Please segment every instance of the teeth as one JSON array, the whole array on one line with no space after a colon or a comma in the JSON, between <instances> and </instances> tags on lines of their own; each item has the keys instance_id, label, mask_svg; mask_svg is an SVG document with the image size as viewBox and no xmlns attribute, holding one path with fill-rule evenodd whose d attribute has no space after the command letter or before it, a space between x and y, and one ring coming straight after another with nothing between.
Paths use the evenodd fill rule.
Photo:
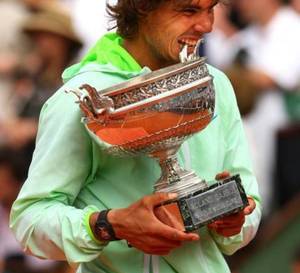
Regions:
<instances>
[{"instance_id":1,"label":"teeth","mask_svg":"<svg viewBox=\"0 0 300 273\"><path fill-rule=\"evenodd\" d=\"M186 62L188 58L188 51L187 49L188 47L186 43L185 46L184 44L179 54L179 58L181 62L182 63Z\"/></svg>"},{"instance_id":2,"label":"teeth","mask_svg":"<svg viewBox=\"0 0 300 273\"><path fill-rule=\"evenodd\" d=\"M197 42L197 41L189 39L183 39L179 41L181 44L186 45L189 47L193 47L196 46Z\"/></svg>"},{"instance_id":3,"label":"teeth","mask_svg":"<svg viewBox=\"0 0 300 273\"><path fill-rule=\"evenodd\" d=\"M179 58L181 62L182 63L199 59L200 57L198 50L200 46L200 45L203 41L203 39L199 38L199 40L190 39L186 38L185 38L178 40L178 43L181 44L181 49L179 54Z\"/></svg>"}]
</instances>

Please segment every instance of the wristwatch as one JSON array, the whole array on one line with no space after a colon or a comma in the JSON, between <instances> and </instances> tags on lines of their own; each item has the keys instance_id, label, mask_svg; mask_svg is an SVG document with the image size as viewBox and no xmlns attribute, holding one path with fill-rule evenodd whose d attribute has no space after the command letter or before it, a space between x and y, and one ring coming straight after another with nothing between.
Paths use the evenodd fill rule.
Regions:
<instances>
[{"instance_id":1,"label":"wristwatch","mask_svg":"<svg viewBox=\"0 0 300 273\"><path fill-rule=\"evenodd\" d=\"M112 226L109 222L107 218L107 215L110 210L111 209L107 209L100 212L96 221L95 226L95 232L100 241L104 241L108 242L111 241L120 240L115 235L115 233Z\"/></svg>"}]
</instances>

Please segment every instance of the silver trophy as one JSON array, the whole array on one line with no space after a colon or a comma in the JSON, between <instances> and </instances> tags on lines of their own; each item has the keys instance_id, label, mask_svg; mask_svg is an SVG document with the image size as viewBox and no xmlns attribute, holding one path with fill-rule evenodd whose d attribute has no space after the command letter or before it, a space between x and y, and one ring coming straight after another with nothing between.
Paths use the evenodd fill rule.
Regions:
<instances>
[{"instance_id":1,"label":"silver trophy","mask_svg":"<svg viewBox=\"0 0 300 273\"><path fill-rule=\"evenodd\" d=\"M179 165L176 154L182 143L188 138L204 129L214 117L215 95L212 76L210 75L205 62L205 58L197 56L198 44L193 54L187 55L187 46L184 46L180 54L181 63L164 68L135 78L103 90L98 90L87 84L83 85L80 90L70 91L77 95L79 104L84 116L83 120L89 130L93 132L99 139L107 144L107 152L116 156L145 154L157 160L161 168L161 176L154 186L154 192L173 192L179 194L177 199L161 205L176 217L186 231L192 231L223 216L236 212L244 208L248 203L239 175L235 175L209 186L205 180L199 178L193 171L185 169Z\"/></svg>"}]
</instances>

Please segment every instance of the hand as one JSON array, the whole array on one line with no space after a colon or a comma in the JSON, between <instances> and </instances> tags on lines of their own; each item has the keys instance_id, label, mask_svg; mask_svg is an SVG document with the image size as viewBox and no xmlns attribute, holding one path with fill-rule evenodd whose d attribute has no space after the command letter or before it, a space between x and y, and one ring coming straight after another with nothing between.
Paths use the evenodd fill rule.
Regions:
<instances>
[{"instance_id":1,"label":"hand","mask_svg":"<svg viewBox=\"0 0 300 273\"><path fill-rule=\"evenodd\" d=\"M227 216L224 217L208 225L208 227L224 237L228 237L239 234L245 221L245 216L251 214L255 208L256 206L255 201L250 197L248 197L249 206L248 204L248 206L244 208L244 210L234 214ZM226 171L222 173L217 175L216 178L218 180L224 179L230 176L230 173Z\"/></svg>"},{"instance_id":2,"label":"hand","mask_svg":"<svg viewBox=\"0 0 300 273\"><path fill-rule=\"evenodd\" d=\"M156 216L160 221L169 226L185 232L185 228L183 220L177 203L174 202L169 204L156 207L154 211Z\"/></svg>"},{"instance_id":3,"label":"hand","mask_svg":"<svg viewBox=\"0 0 300 273\"><path fill-rule=\"evenodd\" d=\"M108 214L108 220L112 225L116 235L118 238L127 240L132 246L146 253L156 255L166 255L170 253L170 251L181 246L183 242L190 241L194 241L199 239L199 235L192 233L185 233L185 232L169 226L160 221L155 214L155 207L163 202L176 198L177 195L164 193L154 193L156 194L146 196L131 205L127 208L121 209L113 209Z\"/></svg>"}]
</instances>

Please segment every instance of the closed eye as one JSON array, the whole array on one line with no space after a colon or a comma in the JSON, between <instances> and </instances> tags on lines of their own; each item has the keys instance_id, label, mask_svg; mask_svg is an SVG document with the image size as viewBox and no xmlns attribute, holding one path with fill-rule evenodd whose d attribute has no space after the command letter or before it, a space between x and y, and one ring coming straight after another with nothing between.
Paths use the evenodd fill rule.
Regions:
<instances>
[{"instance_id":1,"label":"closed eye","mask_svg":"<svg viewBox=\"0 0 300 273\"><path fill-rule=\"evenodd\" d=\"M184 13L186 15L191 15L196 14L199 10L199 8L191 7L187 7L182 9L181 10L180 12Z\"/></svg>"}]
</instances>

